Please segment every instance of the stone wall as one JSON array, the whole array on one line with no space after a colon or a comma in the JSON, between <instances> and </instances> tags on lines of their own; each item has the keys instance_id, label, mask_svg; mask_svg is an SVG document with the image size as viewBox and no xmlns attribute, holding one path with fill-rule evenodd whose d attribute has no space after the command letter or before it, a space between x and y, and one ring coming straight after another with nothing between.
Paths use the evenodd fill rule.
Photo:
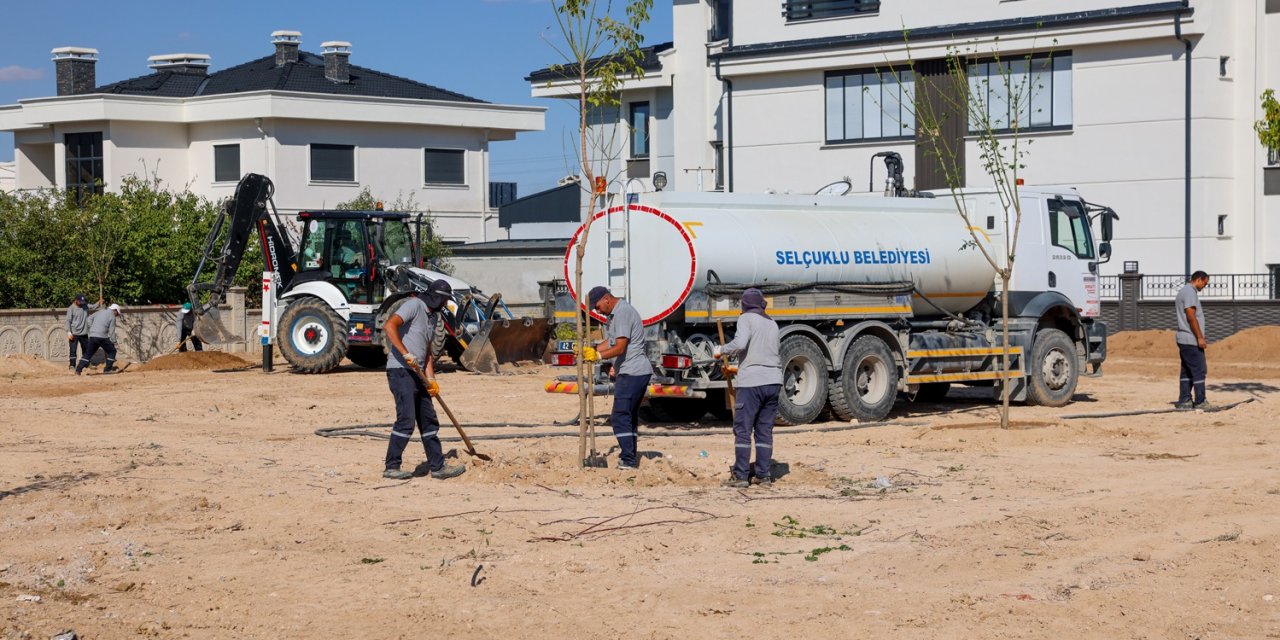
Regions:
<instances>
[{"instance_id":1,"label":"stone wall","mask_svg":"<svg viewBox=\"0 0 1280 640\"><path fill-rule=\"evenodd\" d=\"M45 309L18 309L0 310L0 356L26 354L58 362L67 361L68 343L65 325L65 308ZM117 324L118 360L142 362L169 352L176 346L178 339L175 323L179 307L175 305L122 307L122 315ZM231 352L244 352L259 345L258 337L250 334L250 327L256 329L260 315L251 316L245 308L245 288L234 288L228 292L227 303L219 307L219 317L227 331L208 343L210 348ZM206 332L202 327L201 332L210 337L215 337L212 331Z\"/></svg>"}]
</instances>

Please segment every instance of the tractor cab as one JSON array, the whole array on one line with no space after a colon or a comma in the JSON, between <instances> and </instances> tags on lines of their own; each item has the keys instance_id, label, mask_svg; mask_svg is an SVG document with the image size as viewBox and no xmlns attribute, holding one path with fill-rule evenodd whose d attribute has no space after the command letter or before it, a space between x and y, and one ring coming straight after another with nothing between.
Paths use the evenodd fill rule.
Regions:
<instances>
[{"instance_id":1,"label":"tractor cab","mask_svg":"<svg viewBox=\"0 0 1280 640\"><path fill-rule=\"evenodd\" d=\"M409 226L409 213L376 211L303 211L298 216L302 229L297 269L299 281L320 280L331 282L345 294L350 304L380 305L387 293L378 270L403 264L412 266L418 264L415 236Z\"/></svg>"}]
</instances>

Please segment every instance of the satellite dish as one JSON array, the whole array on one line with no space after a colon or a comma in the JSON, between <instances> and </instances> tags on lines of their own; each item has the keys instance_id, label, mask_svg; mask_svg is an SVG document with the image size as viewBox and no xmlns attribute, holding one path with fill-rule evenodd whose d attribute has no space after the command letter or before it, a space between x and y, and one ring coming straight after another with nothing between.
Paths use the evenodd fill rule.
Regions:
<instances>
[{"instance_id":1,"label":"satellite dish","mask_svg":"<svg viewBox=\"0 0 1280 640\"><path fill-rule=\"evenodd\" d=\"M851 191L852 187L851 183L847 180L841 180L832 183L818 190L814 195L844 196Z\"/></svg>"}]
</instances>

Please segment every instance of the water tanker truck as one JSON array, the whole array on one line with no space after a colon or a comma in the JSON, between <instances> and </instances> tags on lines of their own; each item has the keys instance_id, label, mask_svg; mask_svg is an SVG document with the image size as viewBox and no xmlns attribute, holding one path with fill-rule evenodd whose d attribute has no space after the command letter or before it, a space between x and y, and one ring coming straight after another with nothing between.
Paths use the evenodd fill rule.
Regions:
<instances>
[{"instance_id":1,"label":"water tanker truck","mask_svg":"<svg viewBox=\"0 0 1280 640\"><path fill-rule=\"evenodd\" d=\"M955 384L990 388L997 395L1009 383L1013 400L1053 407L1071 402L1080 375L1099 375L1106 352L1106 327L1100 319L1097 266L1109 258L1113 211L1087 203L1073 188L1021 188L1021 226L1009 297L1010 367L1004 368L999 277L976 243L982 243L998 261L1004 254L1007 212L994 192L977 189L962 192L973 228L959 215L951 193L886 192L904 197L653 192L623 195L624 204L595 212L589 234L579 227L564 258L567 291L557 299L557 319L569 322L585 305L574 285L578 243L586 236L582 288L603 284L637 308L648 330L647 350L655 370L647 401L659 419L695 420L710 412L724 416L724 381L712 352L722 322L731 335L743 290L760 287L768 302L767 313L779 323L784 379L779 405L779 421L799 425L823 418L870 421L885 419L898 399L941 401ZM577 393L576 377L564 374L546 384L547 392ZM574 365L571 342L559 342L552 363ZM603 373L592 380L594 394L609 394L612 385ZM1103 242L1095 243L1091 222L1099 223Z\"/></svg>"}]
</instances>

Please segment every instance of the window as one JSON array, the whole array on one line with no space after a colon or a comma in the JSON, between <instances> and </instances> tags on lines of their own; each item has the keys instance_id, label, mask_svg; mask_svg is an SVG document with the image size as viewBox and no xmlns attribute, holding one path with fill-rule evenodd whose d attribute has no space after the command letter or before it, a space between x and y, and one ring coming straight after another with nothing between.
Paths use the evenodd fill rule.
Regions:
<instances>
[{"instance_id":1,"label":"window","mask_svg":"<svg viewBox=\"0 0 1280 640\"><path fill-rule=\"evenodd\" d=\"M712 27L709 40L713 42L729 39L732 34L732 0L712 0Z\"/></svg>"},{"instance_id":2,"label":"window","mask_svg":"<svg viewBox=\"0 0 1280 640\"><path fill-rule=\"evenodd\" d=\"M880 71L827 73L825 95L826 127L826 142L833 143L899 138L912 138L915 134L915 116L914 111L915 89L914 74L909 71L886 70Z\"/></svg>"},{"instance_id":3,"label":"window","mask_svg":"<svg viewBox=\"0 0 1280 640\"><path fill-rule=\"evenodd\" d=\"M214 145L214 182L233 182L240 180L240 145L236 144Z\"/></svg>"},{"instance_id":4,"label":"window","mask_svg":"<svg viewBox=\"0 0 1280 640\"><path fill-rule=\"evenodd\" d=\"M104 189L103 136L101 132L66 134L64 138L66 162L66 183L68 192L74 194L77 201L89 194L102 194Z\"/></svg>"},{"instance_id":5,"label":"window","mask_svg":"<svg viewBox=\"0 0 1280 640\"><path fill-rule=\"evenodd\" d=\"M637 102L630 105L630 115L629 122L631 130L631 151L630 158L635 159L647 159L650 153L649 138L649 122L650 108L648 102Z\"/></svg>"},{"instance_id":6,"label":"window","mask_svg":"<svg viewBox=\"0 0 1280 640\"><path fill-rule=\"evenodd\" d=\"M462 185L466 184L465 175L465 151L458 149L426 149L424 153L425 161L425 173L424 182L430 184L439 184Z\"/></svg>"},{"instance_id":7,"label":"window","mask_svg":"<svg viewBox=\"0 0 1280 640\"><path fill-rule=\"evenodd\" d=\"M1072 122L1072 56L1069 52L1012 60L990 61L969 64L968 71L971 96L980 111L988 115L990 122L984 124L978 114L971 114L970 133L982 131L988 126L993 131L1070 129Z\"/></svg>"},{"instance_id":8,"label":"window","mask_svg":"<svg viewBox=\"0 0 1280 640\"><path fill-rule=\"evenodd\" d=\"M1066 249L1077 257L1086 260L1094 258L1094 249L1086 213L1078 201L1049 200L1050 232L1052 245Z\"/></svg>"},{"instance_id":9,"label":"window","mask_svg":"<svg viewBox=\"0 0 1280 640\"><path fill-rule=\"evenodd\" d=\"M314 144L310 146L311 181L355 182L355 161L354 157L355 147L351 145Z\"/></svg>"},{"instance_id":10,"label":"window","mask_svg":"<svg viewBox=\"0 0 1280 640\"><path fill-rule=\"evenodd\" d=\"M382 226L382 243L383 255L392 265L407 264L412 265L414 261L413 235L410 230L409 223L404 221L386 220Z\"/></svg>"},{"instance_id":11,"label":"window","mask_svg":"<svg viewBox=\"0 0 1280 640\"><path fill-rule=\"evenodd\" d=\"M881 0L785 0L783 4L783 14L787 21L841 17L878 12Z\"/></svg>"}]
</instances>

